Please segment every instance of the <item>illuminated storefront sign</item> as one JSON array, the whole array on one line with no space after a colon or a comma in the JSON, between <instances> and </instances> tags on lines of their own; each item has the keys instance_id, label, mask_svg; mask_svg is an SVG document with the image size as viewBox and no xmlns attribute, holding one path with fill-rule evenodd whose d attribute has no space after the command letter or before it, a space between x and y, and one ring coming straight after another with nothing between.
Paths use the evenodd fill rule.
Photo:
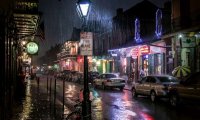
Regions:
<instances>
[{"instance_id":1,"label":"illuminated storefront sign","mask_svg":"<svg viewBox=\"0 0 200 120\"><path fill-rule=\"evenodd\" d=\"M139 51L138 46L137 48L133 48L131 51L131 55L133 59L136 59L138 56Z\"/></svg>"},{"instance_id":2,"label":"illuminated storefront sign","mask_svg":"<svg viewBox=\"0 0 200 120\"><path fill-rule=\"evenodd\" d=\"M182 47L195 47L195 46L196 42L195 44L196 40L195 42L196 38L194 37L185 37L181 38L181 43Z\"/></svg>"},{"instance_id":3,"label":"illuminated storefront sign","mask_svg":"<svg viewBox=\"0 0 200 120\"><path fill-rule=\"evenodd\" d=\"M26 47L27 49L27 53L31 55L34 55L38 53L39 48L37 43L32 41L28 43L27 43Z\"/></svg>"},{"instance_id":4,"label":"illuminated storefront sign","mask_svg":"<svg viewBox=\"0 0 200 120\"><path fill-rule=\"evenodd\" d=\"M145 46L141 46L140 49L140 53L143 54L149 54L150 50L149 46L147 45L143 45Z\"/></svg>"},{"instance_id":5,"label":"illuminated storefront sign","mask_svg":"<svg viewBox=\"0 0 200 120\"><path fill-rule=\"evenodd\" d=\"M15 3L15 10L19 11L23 11L28 12L26 11L33 12L37 12L38 8L38 1L33 1L35 0L29 1L27 1L23 0L25 1L21 0L22 1L17 0Z\"/></svg>"},{"instance_id":6,"label":"illuminated storefront sign","mask_svg":"<svg viewBox=\"0 0 200 120\"><path fill-rule=\"evenodd\" d=\"M152 46L150 46L150 52L151 54L160 53L165 53L166 52L166 48L163 48L166 46L165 42L158 42L156 43L152 43Z\"/></svg>"}]
</instances>

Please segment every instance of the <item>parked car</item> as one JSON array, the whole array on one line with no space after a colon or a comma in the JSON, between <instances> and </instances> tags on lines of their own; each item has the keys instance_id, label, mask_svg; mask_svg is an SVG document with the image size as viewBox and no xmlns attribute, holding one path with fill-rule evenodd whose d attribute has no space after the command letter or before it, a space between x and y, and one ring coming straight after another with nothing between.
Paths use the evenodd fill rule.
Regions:
<instances>
[{"instance_id":1,"label":"parked car","mask_svg":"<svg viewBox=\"0 0 200 120\"><path fill-rule=\"evenodd\" d=\"M83 84L84 80L83 76L84 78L84 76L83 72L78 72L77 74L77 78L78 78L76 82L80 84Z\"/></svg>"},{"instance_id":2,"label":"parked car","mask_svg":"<svg viewBox=\"0 0 200 120\"><path fill-rule=\"evenodd\" d=\"M70 72L71 74L70 78L71 76L71 80L69 81L76 82L77 82L78 78L78 71L72 71Z\"/></svg>"},{"instance_id":3,"label":"parked car","mask_svg":"<svg viewBox=\"0 0 200 120\"><path fill-rule=\"evenodd\" d=\"M137 97L137 95L141 95L150 96L151 101L154 102L157 98L162 97L168 97L168 88L173 85L178 84L179 84L179 80L176 78L172 76L166 75L153 75L149 76L143 77L141 81L137 83L134 84L132 88L132 95L133 97Z\"/></svg>"},{"instance_id":4,"label":"parked car","mask_svg":"<svg viewBox=\"0 0 200 120\"><path fill-rule=\"evenodd\" d=\"M61 79L63 74L61 73L63 72L59 72L55 73L54 77L58 79Z\"/></svg>"},{"instance_id":5,"label":"parked car","mask_svg":"<svg viewBox=\"0 0 200 120\"><path fill-rule=\"evenodd\" d=\"M88 72L88 77L89 83L93 84L93 80L97 78L99 76L99 72L95 71L92 71Z\"/></svg>"},{"instance_id":6,"label":"parked car","mask_svg":"<svg viewBox=\"0 0 200 120\"><path fill-rule=\"evenodd\" d=\"M115 88L119 88L120 90L124 90L123 89L125 86L125 81L122 77L121 79L118 74L112 73L103 73L105 74L101 74L98 78L94 79L94 86L102 86L103 89L107 88L105 87Z\"/></svg>"},{"instance_id":7,"label":"parked car","mask_svg":"<svg viewBox=\"0 0 200 120\"><path fill-rule=\"evenodd\" d=\"M199 103L200 99L200 72L198 72L194 74L187 78L185 81L181 81L179 85L171 86L169 90L169 100L171 105L173 106L177 106L180 102L181 100L185 101L184 100L198 101Z\"/></svg>"},{"instance_id":8,"label":"parked car","mask_svg":"<svg viewBox=\"0 0 200 120\"><path fill-rule=\"evenodd\" d=\"M68 77L71 71L69 70L63 70L60 74L60 78L63 80L67 80Z\"/></svg>"}]
</instances>

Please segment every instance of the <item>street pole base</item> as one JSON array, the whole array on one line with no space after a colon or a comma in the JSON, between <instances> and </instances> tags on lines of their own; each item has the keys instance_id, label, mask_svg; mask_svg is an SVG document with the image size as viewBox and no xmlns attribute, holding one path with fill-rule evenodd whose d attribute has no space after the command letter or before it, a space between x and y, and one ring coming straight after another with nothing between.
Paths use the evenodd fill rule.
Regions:
<instances>
[{"instance_id":1,"label":"street pole base","mask_svg":"<svg viewBox=\"0 0 200 120\"><path fill-rule=\"evenodd\" d=\"M82 112L83 120L92 120L91 117L91 101L89 100L83 100L82 105Z\"/></svg>"}]
</instances>

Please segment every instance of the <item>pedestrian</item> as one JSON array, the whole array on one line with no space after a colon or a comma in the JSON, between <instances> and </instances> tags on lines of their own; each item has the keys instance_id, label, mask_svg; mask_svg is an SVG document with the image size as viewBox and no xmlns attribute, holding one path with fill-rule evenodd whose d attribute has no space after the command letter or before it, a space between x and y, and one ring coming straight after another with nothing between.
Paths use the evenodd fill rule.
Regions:
<instances>
[{"instance_id":1,"label":"pedestrian","mask_svg":"<svg viewBox=\"0 0 200 120\"><path fill-rule=\"evenodd\" d=\"M144 76L145 78L145 73L143 69L142 70L142 65L140 68L139 77L140 75L140 81Z\"/></svg>"}]
</instances>

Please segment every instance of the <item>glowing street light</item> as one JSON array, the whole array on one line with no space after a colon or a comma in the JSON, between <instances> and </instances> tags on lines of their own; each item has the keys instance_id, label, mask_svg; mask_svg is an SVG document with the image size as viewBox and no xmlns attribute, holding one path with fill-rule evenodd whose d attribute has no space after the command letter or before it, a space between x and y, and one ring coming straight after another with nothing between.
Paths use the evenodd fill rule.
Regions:
<instances>
[{"instance_id":1,"label":"glowing street light","mask_svg":"<svg viewBox=\"0 0 200 120\"><path fill-rule=\"evenodd\" d=\"M87 17L89 12L89 10L91 6L91 1L89 0L78 0L77 5L76 3L77 7L77 11L80 17Z\"/></svg>"},{"instance_id":2,"label":"glowing street light","mask_svg":"<svg viewBox=\"0 0 200 120\"><path fill-rule=\"evenodd\" d=\"M23 46L25 46L27 42L25 41L23 41L21 42Z\"/></svg>"}]
</instances>

